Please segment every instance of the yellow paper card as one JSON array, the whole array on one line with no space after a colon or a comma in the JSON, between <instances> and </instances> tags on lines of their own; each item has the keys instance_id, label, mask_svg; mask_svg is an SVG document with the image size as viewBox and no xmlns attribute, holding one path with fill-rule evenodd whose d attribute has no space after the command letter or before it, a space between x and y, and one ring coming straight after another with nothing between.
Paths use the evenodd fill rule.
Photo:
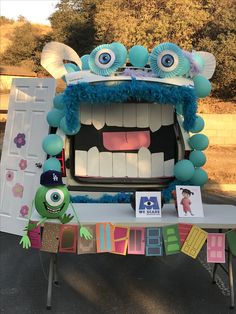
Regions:
<instances>
[{"instance_id":1,"label":"yellow paper card","mask_svg":"<svg viewBox=\"0 0 236 314\"><path fill-rule=\"evenodd\" d=\"M184 245L182 247L181 252L185 253L187 255L191 256L192 258L196 258L201 249L205 242L207 238L207 232L196 226L193 226L188 236L185 241Z\"/></svg>"}]
</instances>

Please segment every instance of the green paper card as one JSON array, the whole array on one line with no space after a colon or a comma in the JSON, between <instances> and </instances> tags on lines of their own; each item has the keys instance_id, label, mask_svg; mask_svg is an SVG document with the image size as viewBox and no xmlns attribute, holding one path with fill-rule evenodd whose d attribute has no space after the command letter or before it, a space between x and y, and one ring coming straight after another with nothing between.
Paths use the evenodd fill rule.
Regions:
<instances>
[{"instance_id":1,"label":"green paper card","mask_svg":"<svg viewBox=\"0 0 236 314\"><path fill-rule=\"evenodd\" d=\"M232 255L236 256L236 229L234 230L232 230L226 233L228 243L230 250L232 254Z\"/></svg>"},{"instance_id":2,"label":"green paper card","mask_svg":"<svg viewBox=\"0 0 236 314\"><path fill-rule=\"evenodd\" d=\"M166 255L176 254L180 252L180 238L178 229L178 225L176 224L177 225L173 225L167 226L162 228L164 243Z\"/></svg>"}]
</instances>

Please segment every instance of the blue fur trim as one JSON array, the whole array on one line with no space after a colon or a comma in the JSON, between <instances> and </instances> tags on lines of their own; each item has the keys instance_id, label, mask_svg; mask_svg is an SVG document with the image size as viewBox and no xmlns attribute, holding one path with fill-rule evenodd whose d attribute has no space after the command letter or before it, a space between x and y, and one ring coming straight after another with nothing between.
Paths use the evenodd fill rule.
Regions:
<instances>
[{"instance_id":1,"label":"blue fur trim","mask_svg":"<svg viewBox=\"0 0 236 314\"><path fill-rule=\"evenodd\" d=\"M65 89L63 98L65 106L65 111L67 127L71 131L77 128L79 124L79 107L81 103L90 103L100 105L107 103L121 103L130 101L145 102L176 105L183 105L184 124L183 125L186 131L188 131L193 128L196 117L197 105L197 98L193 88L182 86L168 85L150 82L139 81L133 78L132 81L127 82L118 82L111 86L109 86L104 83L93 85L86 83L82 83L75 85L70 85Z\"/></svg>"},{"instance_id":2,"label":"blue fur trim","mask_svg":"<svg viewBox=\"0 0 236 314\"><path fill-rule=\"evenodd\" d=\"M115 195L111 195L107 194L102 195L101 197L97 199L91 198L89 196L85 195L79 196L81 195L75 196L71 196L71 202L74 203L130 203L131 194L129 193L120 192Z\"/></svg>"}]
</instances>

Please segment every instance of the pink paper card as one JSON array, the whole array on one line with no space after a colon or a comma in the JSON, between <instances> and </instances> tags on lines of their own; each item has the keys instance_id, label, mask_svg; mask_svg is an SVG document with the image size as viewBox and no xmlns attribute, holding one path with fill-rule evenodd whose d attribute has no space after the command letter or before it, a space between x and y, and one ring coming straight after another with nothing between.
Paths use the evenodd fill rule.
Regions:
<instances>
[{"instance_id":1,"label":"pink paper card","mask_svg":"<svg viewBox=\"0 0 236 314\"><path fill-rule=\"evenodd\" d=\"M129 233L129 228L125 227L121 227L115 226L114 235L115 250L112 253L123 255L126 255L128 245Z\"/></svg>"},{"instance_id":2,"label":"pink paper card","mask_svg":"<svg viewBox=\"0 0 236 314\"><path fill-rule=\"evenodd\" d=\"M132 227L134 228L130 228L129 240L128 249L128 254L134 254L141 255L145 255L145 228L136 228Z\"/></svg>"},{"instance_id":3,"label":"pink paper card","mask_svg":"<svg viewBox=\"0 0 236 314\"><path fill-rule=\"evenodd\" d=\"M76 249L78 230L78 226L76 225L60 225L60 231L59 248L59 252L70 253L76 253Z\"/></svg>"},{"instance_id":4,"label":"pink paper card","mask_svg":"<svg viewBox=\"0 0 236 314\"><path fill-rule=\"evenodd\" d=\"M225 263L225 234L219 233L209 233L207 239L207 262L210 263Z\"/></svg>"},{"instance_id":5,"label":"pink paper card","mask_svg":"<svg viewBox=\"0 0 236 314\"><path fill-rule=\"evenodd\" d=\"M179 225L178 223L178 227L180 238L180 243L182 246L185 241L188 235L191 230L192 226L193 225L189 224L180 223Z\"/></svg>"},{"instance_id":6,"label":"pink paper card","mask_svg":"<svg viewBox=\"0 0 236 314\"><path fill-rule=\"evenodd\" d=\"M28 232L28 234L31 244L31 248L40 249L42 245L41 238L41 228L42 227L38 226L36 228Z\"/></svg>"}]
</instances>

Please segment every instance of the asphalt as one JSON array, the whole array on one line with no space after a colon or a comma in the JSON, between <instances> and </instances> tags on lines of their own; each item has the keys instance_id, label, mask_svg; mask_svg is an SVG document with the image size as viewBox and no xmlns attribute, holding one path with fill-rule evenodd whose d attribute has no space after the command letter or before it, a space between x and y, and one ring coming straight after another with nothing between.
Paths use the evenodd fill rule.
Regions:
<instances>
[{"instance_id":1,"label":"asphalt","mask_svg":"<svg viewBox=\"0 0 236 314\"><path fill-rule=\"evenodd\" d=\"M0 314L42 314L46 313L67 314L104 314L108 313L127 314L226 314L236 314L236 309L229 309L229 292L227 279L223 272L219 271L217 278L217 284L211 284L211 265L206 263L205 248L203 248L199 257L195 260L183 254L160 257L149 257L133 255L121 256L110 254L102 254L80 255L64 253L58 256L59 287L53 286L52 309L46 311L47 281L50 254L33 249L26 251L18 245L20 237L0 232ZM233 271L236 279L236 258L233 260ZM205 201L211 202L207 195ZM227 203L227 199L223 199L222 203ZM236 292L236 283L233 284Z\"/></svg>"}]
</instances>

